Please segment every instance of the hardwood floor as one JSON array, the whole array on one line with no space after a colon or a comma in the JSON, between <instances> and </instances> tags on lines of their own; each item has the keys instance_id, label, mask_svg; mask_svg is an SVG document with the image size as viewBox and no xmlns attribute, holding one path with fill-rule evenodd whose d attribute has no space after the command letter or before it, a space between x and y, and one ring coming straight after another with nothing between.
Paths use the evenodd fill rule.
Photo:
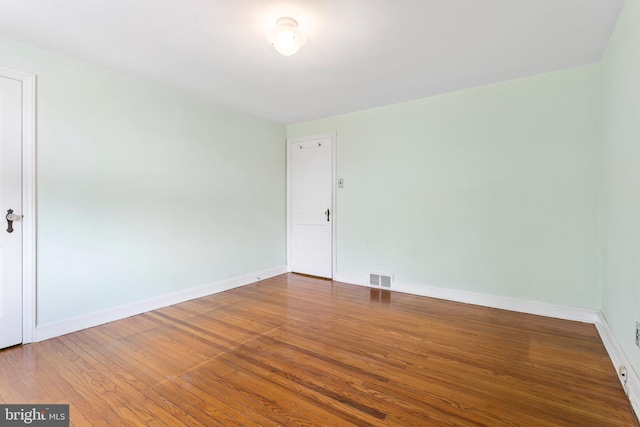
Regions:
<instances>
[{"instance_id":1,"label":"hardwood floor","mask_svg":"<svg viewBox=\"0 0 640 427\"><path fill-rule=\"evenodd\" d=\"M276 425L361 426L636 426L636 420L594 326L348 285L296 275L283 276L38 343L0 350L0 403L70 403L72 425L119 426L147 425L152 426Z\"/></svg>"}]
</instances>

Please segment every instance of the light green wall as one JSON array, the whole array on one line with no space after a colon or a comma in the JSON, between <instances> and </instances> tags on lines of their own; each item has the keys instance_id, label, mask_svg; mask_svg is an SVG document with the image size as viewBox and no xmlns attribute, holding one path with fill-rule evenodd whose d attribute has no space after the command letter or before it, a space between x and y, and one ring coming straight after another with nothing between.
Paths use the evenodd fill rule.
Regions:
<instances>
[{"instance_id":1,"label":"light green wall","mask_svg":"<svg viewBox=\"0 0 640 427\"><path fill-rule=\"evenodd\" d=\"M37 201L38 207L37 276L37 315L39 324L58 321L286 264L285 251L285 129L283 125L255 118L113 72L30 47L0 39L0 65L37 73Z\"/></svg>"},{"instance_id":2,"label":"light green wall","mask_svg":"<svg viewBox=\"0 0 640 427\"><path fill-rule=\"evenodd\" d=\"M345 180L345 188L337 190L337 274L365 282L368 271L392 273L397 281L594 309L600 309L598 207L598 162L600 114L600 73L597 65L518 80L320 120L288 125L288 138L337 130L337 175Z\"/></svg>"},{"instance_id":3,"label":"light green wall","mask_svg":"<svg viewBox=\"0 0 640 427\"><path fill-rule=\"evenodd\" d=\"M640 0L626 0L624 8L603 60L602 66L603 88L603 164L602 168L603 268L603 312L623 349L637 373L640 373L640 350L635 346L634 339L635 322L640 320Z\"/></svg>"}]
</instances>

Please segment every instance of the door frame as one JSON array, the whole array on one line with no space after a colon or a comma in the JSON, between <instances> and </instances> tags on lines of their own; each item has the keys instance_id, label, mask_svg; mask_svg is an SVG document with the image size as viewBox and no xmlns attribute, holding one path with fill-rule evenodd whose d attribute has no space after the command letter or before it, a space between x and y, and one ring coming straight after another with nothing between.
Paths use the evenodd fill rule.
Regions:
<instances>
[{"instance_id":1,"label":"door frame","mask_svg":"<svg viewBox=\"0 0 640 427\"><path fill-rule=\"evenodd\" d=\"M33 341L36 321L36 186L36 75L31 73L0 66L0 76L22 82L22 208L22 281L23 311L22 327L23 333L22 343L29 343Z\"/></svg>"},{"instance_id":2,"label":"door frame","mask_svg":"<svg viewBox=\"0 0 640 427\"><path fill-rule=\"evenodd\" d=\"M292 197L292 188L291 145L297 143L305 142L311 140L321 138L331 138L331 205L331 214L333 219L331 222L331 238L332 242L331 247L331 279L336 276L337 257L336 246L336 240L337 229L336 225L337 211L336 192L337 178L337 160L336 149L337 131L292 138L287 138L286 159L286 185L287 201L286 216L287 238L287 271L291 273L292 229L292 205L291 201Z\"/></svg>"}]
</instances>

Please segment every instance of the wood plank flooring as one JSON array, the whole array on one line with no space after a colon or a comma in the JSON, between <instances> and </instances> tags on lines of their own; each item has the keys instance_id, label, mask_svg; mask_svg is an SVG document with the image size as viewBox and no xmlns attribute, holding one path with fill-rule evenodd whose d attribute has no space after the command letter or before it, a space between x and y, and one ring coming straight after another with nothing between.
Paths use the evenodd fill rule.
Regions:
<instances>
[{"instance_id":1,"label":"wood plank flooring","mask_svg":"<svg viewBox=\"0 0 640 427\"><path fill-rule=\"evenodd\" d=\"M81 426L291 426L637 426L637 422L594 326L354 286L290 274L49 340L0 351L0 403L70 403L72 425Z\"/></svg>"}]
</instances>

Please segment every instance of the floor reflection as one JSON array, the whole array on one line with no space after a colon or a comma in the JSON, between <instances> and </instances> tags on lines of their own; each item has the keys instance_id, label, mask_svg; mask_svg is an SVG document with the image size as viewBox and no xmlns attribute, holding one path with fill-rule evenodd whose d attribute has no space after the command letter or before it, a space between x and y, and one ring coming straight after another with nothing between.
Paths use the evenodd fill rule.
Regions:
<instances>
[{"instance_id":1,"label":"floor reflection","mask_svg":"<svg viewBox=\"0 0 640 427\"><path fill-rule=\"evenodd\" d=\"M391 295L392 295L390 291L375 289L370 289L370 301L375 302L380 302L384 304L390 304L391 300Z\"/></svg>"}]
</instances>

